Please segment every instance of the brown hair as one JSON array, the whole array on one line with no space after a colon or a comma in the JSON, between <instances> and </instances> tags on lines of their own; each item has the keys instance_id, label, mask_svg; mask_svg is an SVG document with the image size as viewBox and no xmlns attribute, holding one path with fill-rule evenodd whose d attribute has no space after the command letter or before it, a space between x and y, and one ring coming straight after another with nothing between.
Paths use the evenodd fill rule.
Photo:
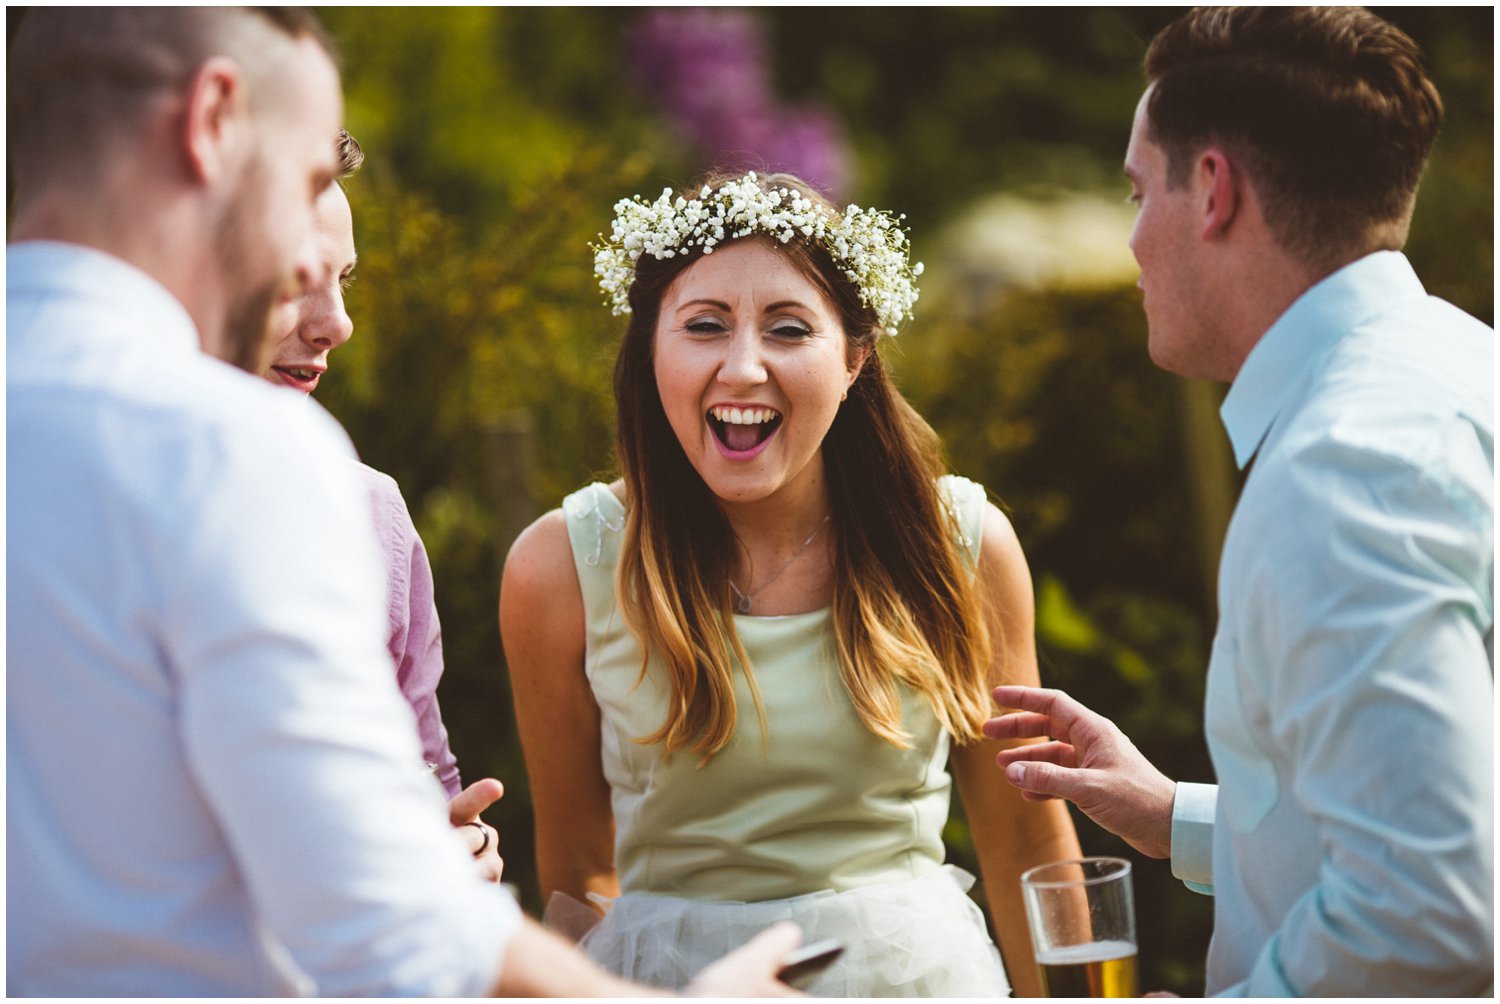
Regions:
<instances>
[{"instance_id":1,"label":"brown hair","mask_svg":"<svg viewBox=\"0 0 1500 1004\"><path fill-rule=\"evenodd\" d=\"M849 362L868 354L822 445L830 498L835 558L833 617L840 672L854 706L872 732L901 747L910 745L902 720L899 684L926 696L941 723L961 742L976 738L989 708L987 681L992 656L979 588L958 547L955 520L940 497L936 480L944 471L937 436L892 385L876 349L881 329L856 288L821 246L808 240L772 245L827 294L843 320ZM643 646L642 674L652 653L666 666L671 692L667 716L659 731L639 741L663 743L669 752L688 746L706 759L732 737L736 716L731 654L744 670L765 735L764 714L752 667L733 626L728 572L735 545L729 523L684 453L665 415L654 375L653 348L661 300L668 286L702 255L698 250L666 259L641 256L629 294L632 314L616 361L617 453L626 488L628 509L616 587L626 622ZM829 208L806 183L785 174L759 178L763 188L794 188ZM715 175L703 183L715 189L730 178Z\"/></svg>"},{"instance_id":2,"label":"brown hair","mask_svg":"<svg viewBox=\"0 0 1500 1004\"><path fill-rule=\"evenodd\" d=\"M1171 186L1184 185L1195 157L1209 144L1219 144L1240 161L1261 202L1268 225L1282 247L1311 263L1333 265L1379 249L1395 250L1404 245L1422 168L1442 121L1442 101L1426 74L1419 47L1399 29L1362 8L1219 7L1194 9L1157 34L1145 58L1145 74L1152 87L1147 106L1150 136L1167 154Z\"/></svg>"},{"instance_id":3,"label":"brown hair","mask_svg":"<svg viewBox=\"0 0 1500 1004\"><path fill-rule=\"evenodd\" d=\"M143 115L159 100L184 85L203 62L216 55L230 55L252 75L263 73L270 57L265 54L267 38L313 39L331 54L331 46L316 17L304 9L291 7L58 7L27 10L9 47L7 137L18 197L64 175L87 183L109 158L110 146L138 129Z\"/></svg>"}]
</instances>

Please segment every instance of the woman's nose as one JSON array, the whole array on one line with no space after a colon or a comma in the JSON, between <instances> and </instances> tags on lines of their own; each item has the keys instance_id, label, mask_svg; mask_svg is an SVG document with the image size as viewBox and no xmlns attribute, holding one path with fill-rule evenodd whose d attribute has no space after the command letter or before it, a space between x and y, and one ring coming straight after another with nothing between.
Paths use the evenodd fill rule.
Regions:
<instances>
[{"instance_id":1,"label":"woman's nose","mask_svg":"<svg viewBox=\"0 0 1500 1004\"><path fill-rule=\"evenodd\" d=\"M753 330L736 330L728 339L725 355L720 367L719 380L727 386L750 386L765 382L766 374L762 341L758 332Z\"/></svg>"}]
</instances>

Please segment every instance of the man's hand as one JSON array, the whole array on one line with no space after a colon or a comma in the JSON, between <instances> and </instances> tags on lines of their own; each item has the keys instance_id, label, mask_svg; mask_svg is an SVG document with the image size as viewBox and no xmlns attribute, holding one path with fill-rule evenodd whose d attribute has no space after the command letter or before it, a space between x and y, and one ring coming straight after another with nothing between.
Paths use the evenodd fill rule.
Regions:
<instances>
[{"instance_id":1,"label":"man's hand","mask_svg":"<svg viewBox=\"0 0 1500 1004\"><path fill-rule=\"evenodd\" d=\"M1152 766L1113 722L1093 712L1060 691L1039 688L1003 686L992 691L995 702L1002 707L1021 709L987 721L982 728L987 737L1003 740L1049 737L1049 741L1002 750L997 759L1008 781L1022 791L1024 797L1035 802L1058 796L1076 804L1086 815L1148 856L1165 859L1171 853L1171 824L1176 785Z\"/></svg>"},{"instance_id":2,"label":"man's hand","mask_svg":"<svg viewBox=\"0 0 1500 1004\"><path fill-rule=\"evenodd\" d=\"M496 779L486 778L469 785L449 802L450 823L463 834L469 843L471 852L475 857L482 875L490 881L499 882L503 871L503 862L498 852L498 832L482 822L479 814L503 796L503 785Z\"/></svg>"},{"instance_id":3,"label":"man's hand","mask_svg":"<svg viewBox=\"0 0 1500 1004\"><path fill-rule=\"evenodd\" d=\"M795 923L781 922L766 929L744 945L703 969L683 990L684 996L703 997L796 997L804 995L776 978L775 974L785 956L802 943L802 933Z\"/></svg>"}]
</instances>

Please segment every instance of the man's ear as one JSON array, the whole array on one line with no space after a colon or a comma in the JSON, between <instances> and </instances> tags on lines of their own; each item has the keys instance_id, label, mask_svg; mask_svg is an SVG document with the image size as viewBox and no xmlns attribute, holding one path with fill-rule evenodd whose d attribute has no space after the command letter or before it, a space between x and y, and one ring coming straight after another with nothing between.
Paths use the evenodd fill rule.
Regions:
<instances>
[{"instance_id":1,"label":"man's ear","mask_svg":"<svg viewBox=\"0 0 1500 1004\"><path fill-rule=\"evenodd\" d=\"M241 155L239 148L245 140L249 126L249 106L243 74L237 63L224 57L214 57L205 61L193 75L186 93L181 140L187 170L194 181L209 183L222 179L235 170Z\"/></svg>"},{"instance_id":2,"label":"man's ear","mask_svg":"<svg viewBox=\"0 0 1500 1004\"><path fill-rule=\"evenodd\" d=\"M1219 149L1211 147L1199 155L1195 169L1195 187L1198 194L1202 226L1200 234L1203 238L1208 239L1223 235L1229 228L1242 208L1244 176L1227 156Z\"/></svg>"}]
</instances>

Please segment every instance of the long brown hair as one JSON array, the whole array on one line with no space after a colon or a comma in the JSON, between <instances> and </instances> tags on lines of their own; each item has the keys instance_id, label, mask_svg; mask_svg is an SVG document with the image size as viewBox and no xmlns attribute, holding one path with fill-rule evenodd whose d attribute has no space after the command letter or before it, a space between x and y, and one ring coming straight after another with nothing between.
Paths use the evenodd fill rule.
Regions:
<instances>
[{"instance_id":1,"label":"long brown hair","mask_svg":"<svg viewBox=\"0 0 1500 1004\"><path fill-rule=\"evenodd\" d=\"M936 479L945 471L937 436L893 386L878 354L879 326L854 285L818 243L771 244L829 296L842 318L850 364L864 352L866 360L822 443L831 510L834 551L833 619L841 676L856 710L873 733L902 748L911 745L902 721L900 683L924 694L942 725L960 741L974 740L989 709L987 680L992 655L980 589L959 548L956 519L941 499ZM643 647L642 678L653 653L665 666L671 690L666 718L660 730L638 741L663 744L669 753L687 746L706 759L724 747L732 736L737 715L732 662L742 666L765 735L765 717L753 669L733 625L728 582L735 541L728 521L686 456L665 415L654 375L653 348L661 301L669 285L702 255L697 251L662 260L642 255L629 294L631 316L614 370L617 452L627 493L627 514L616 586L625 621ZM818 199L808 184L786 174L760 178L766 189L786 187ZM716 175L703 183L715 189L730 178Z\"/></svg>"}]
</instances>

